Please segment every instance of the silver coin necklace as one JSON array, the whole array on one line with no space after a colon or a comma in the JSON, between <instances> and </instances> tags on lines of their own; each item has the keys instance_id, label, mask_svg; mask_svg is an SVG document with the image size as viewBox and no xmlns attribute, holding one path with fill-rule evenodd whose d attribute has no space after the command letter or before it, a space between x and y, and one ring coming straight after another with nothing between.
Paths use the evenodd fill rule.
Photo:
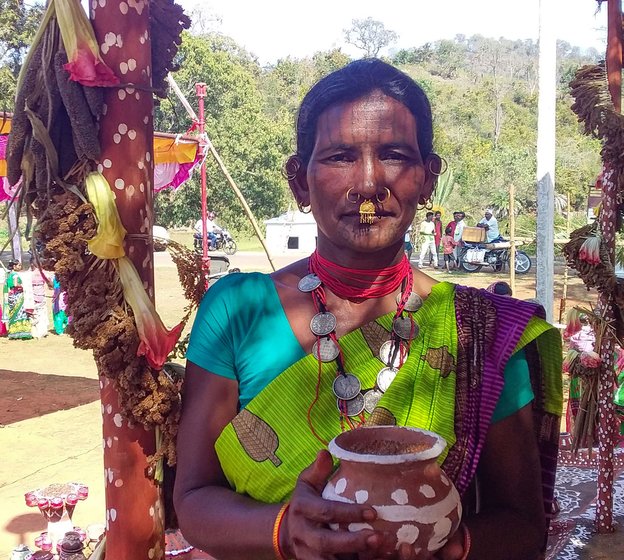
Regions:
<instances>
[{"instance_id":1,"label":"silver coin necklace","mask_svg":"<svg viewBox=\"0 0 624 560\"><path fill-rule=\"evenodd\" d=\"M317 311L310 321L310 328L316 339L313 345L312 353L320 363L336 362L336 376L332 385L333 394L336 398L336 405L341 417L341 422L345 421L352 428L364 422L364 412L371 413L396 376L408 356L410 342L419 334L419 328L411 315L422 306L422 298L412 291L413 279L411 267L401 284L401 291L396 298L397 310L394 316L389 340L382 344L378 357L384 365L377 374L375 386L363 391L360 379L354 374L345 370L343 357L336 333L337 321L335 315L328 310L322 281L317 274L311 272L299 280L298 289L302 292L311 294Z\"/></svg>"}]
</instances>

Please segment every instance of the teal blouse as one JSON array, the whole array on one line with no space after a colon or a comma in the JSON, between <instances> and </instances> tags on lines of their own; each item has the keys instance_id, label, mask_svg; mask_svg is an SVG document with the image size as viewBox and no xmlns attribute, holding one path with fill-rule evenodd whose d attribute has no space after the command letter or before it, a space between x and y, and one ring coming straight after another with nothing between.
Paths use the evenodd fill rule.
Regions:
<instances>
[{"instance_id":1,"label":"teal blouse","mask_svg":"<svg viewBox=\"0 0 624 560\"><path fill-rule=\"evenodd\" d=\"M239 385L239 401L242 408L269 384L276 376L306 355L291 328L271 277L261 273L236 273L224 277L208 290L198 310L193 326L186 356L189 361L214 374L236 380ZM534 397L530 383L529 370L524 351L520 350L511 356L504 370L505 384L492 418L492 423L502 420L532 401Z\"/></svg>"}]
</instances>

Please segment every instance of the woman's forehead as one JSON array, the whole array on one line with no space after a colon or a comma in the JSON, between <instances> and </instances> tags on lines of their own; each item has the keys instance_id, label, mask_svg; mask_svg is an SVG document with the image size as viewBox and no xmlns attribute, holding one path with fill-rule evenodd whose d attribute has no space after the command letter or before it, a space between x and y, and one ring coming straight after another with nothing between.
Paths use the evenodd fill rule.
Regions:
<instances>
[{"instance_id":1,"label":"woman's forehead","mask_svg":"<svg viewBox=\"0 0 624 560\"><path fill-rule=\"evenodd\" d=\"M375 91L358 99L335 104L324 111L319 117L317 128L317 141L328 142L348 142L358 140L374 139L381 136L385 141L406 142L417 142L417 132L416 121L410 110L401 102L379 91Z\"/></svg>"}]
</instances>

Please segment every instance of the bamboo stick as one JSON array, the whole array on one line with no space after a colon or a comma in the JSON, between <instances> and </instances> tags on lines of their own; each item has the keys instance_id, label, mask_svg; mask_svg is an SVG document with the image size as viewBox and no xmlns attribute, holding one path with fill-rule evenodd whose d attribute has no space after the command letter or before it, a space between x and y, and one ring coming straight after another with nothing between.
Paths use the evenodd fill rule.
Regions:
<instances>
[{"instance_id":1,"label":"bamboo stick","mask_svg":"<svg viewBox=\"0 0 624 560\"><path fill-rule=\"evenodd\" d=\"M509 261L509 282L512 294L515 294L515 188L514 184L510 184L509 191L509 234L510 238Z\"/></svg>"}]
</instances>

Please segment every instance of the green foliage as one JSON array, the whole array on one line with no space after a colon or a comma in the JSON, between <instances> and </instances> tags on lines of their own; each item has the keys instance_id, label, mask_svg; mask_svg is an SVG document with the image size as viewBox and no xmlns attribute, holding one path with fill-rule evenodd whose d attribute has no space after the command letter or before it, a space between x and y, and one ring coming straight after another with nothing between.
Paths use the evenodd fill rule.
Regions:
<instances>
[{"instance_id":1,"label":"green foliage","mask_svg":"<svg viewBox=\"0 0 624 560\"><path fill-rule=\"evenodd\" d=\"M11 111L15 93L16 82L24 56L35 34L43 13L44 4L40 2L28 4L21 0L0 0L0 110Z\"/></svg>"},{"instance_id":2,"label":"green foliage","mask_svg":"<svg viewBox=\"0 0 624 560\"><path fill-rule=\"evenodd\" d=\"M260 220L274 216L286 205L287 189L280 173L282 163L289 146L289 128L283 120L270 118L264 111L263 100L258 84L260 70L254 59L226 38L216 35L197 37L185 34L179 53L181 68L176 77L181 89L190 100L195 100L194 85L198 82L206 82L205 113L206 132L255 215ZM163 225L178 225L194 223L200 217L201 205L199 173L175 193L162 193L157 196L156 209L157 221ZM241 206L222 173L212 158L207 156L208 207L218 214L220 223L237 231L247 223ZM185 130L191 123L179 101L171 97L162 102L156 113L156 127L161 130L176 132Z\"/></svg>"}]
</instances>

